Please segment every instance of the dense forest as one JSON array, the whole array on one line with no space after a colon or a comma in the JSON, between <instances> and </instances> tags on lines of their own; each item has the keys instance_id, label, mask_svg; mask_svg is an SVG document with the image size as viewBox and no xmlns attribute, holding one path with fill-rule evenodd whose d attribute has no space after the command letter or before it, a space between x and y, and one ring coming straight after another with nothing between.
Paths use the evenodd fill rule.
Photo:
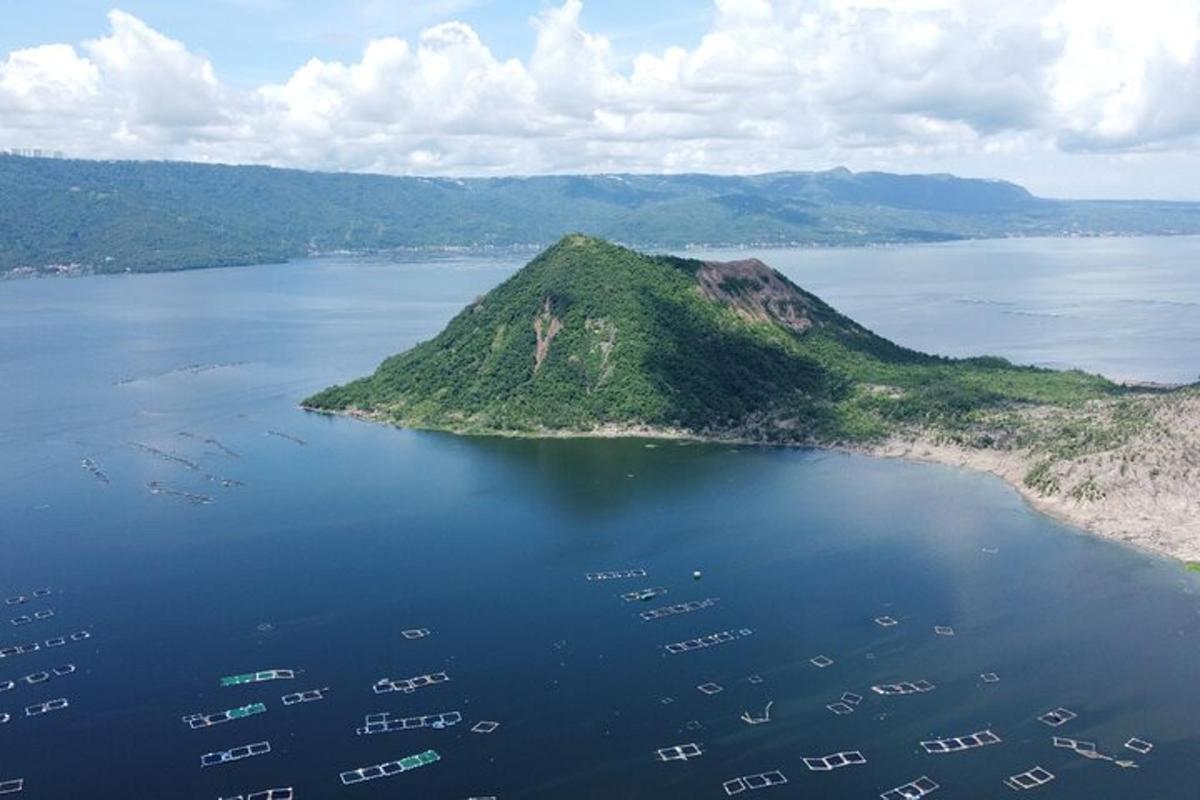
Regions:
<instances>
[{"instance_id":1,"label":"dense forest","mask_svg":"<svg viewBox=\"0 0 1200 800\"><path fill-rule=\"evenodd\" d=\"M69 264L72 271L151 271L281 261L320 252L411 248L544 246L570 231L580 231L642 247L677 248L690 244L847 245L1021 235L1077 235L1200 232L1200 204L1147 202L1054 201L1037 198L1016 184L933 175L856 174L844 169L813 173L779 173L751 176L677 175L544 176L462 180L298 171L261 167L185 163L60 160L0 155L0 272L32 273Z\"/></svg>"},{"instance_id":2,"label":"dense forest","mask_svg":"<svg viewBox=\"0 0 1200 800\"><path fill-rule=\"evenodd\" d=\"M563 239L487 295L466 308L435 338L385 361L374 375L330 389L304 401L312 409L355 412L405 426L459 431L527 433L600 430L608 426L680 431L687 434L799 443L859 442L879 439L907 425L953 431L966 430L980 415L1019 405L1064 406L1121 395L1122 389L1097 376L1015 366L1000 358L946 359L908 350L870 332L757 260L718 264L665 256L650 256L590 237L574 234Z\"/></svg>"}]
</instances>

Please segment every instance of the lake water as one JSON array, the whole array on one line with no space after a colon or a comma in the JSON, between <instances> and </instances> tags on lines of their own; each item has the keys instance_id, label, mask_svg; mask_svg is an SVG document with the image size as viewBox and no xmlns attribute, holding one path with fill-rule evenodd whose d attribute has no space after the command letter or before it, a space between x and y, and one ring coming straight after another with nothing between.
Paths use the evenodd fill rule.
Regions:
<instances>
[{"instance_id":1,"label":"lake water","mask_svg":"<svg viewBox=\"0 0 1200 800\"><path fill-rule=\"evenodd\" d=\"M755 250L757 256L878 333L915 349L953 356L998 354L1022 363L1058 368L1081 368L1117 379L1188 383L1200 379L1200 259L1200 237L1106 239L1016 239L871 249ZM747 251L705 251L694 255L724 259L744 257Z\"/></svg>"},{"instance_id":2,"label":"lake water","mask_svg":"<svg viewBox=\"0 0 1200 800\"><path fill-rule=\"evenodd\" d=\"M808 451L632 441L507 441L411 432L301 413L295 403L316 388L370 371L382 357L435 333L454 312L519 266L509 259L370 260L322 259L274 267L0 283L0 593L29 599L3 609L8 619L52 609L54 616L0 630L0 648L39 641L39 651L0 658L0 713L0 780L25 778L24 798L217 798L294 785L297 798L725 798L724 780L780 769L789 784L751 792L753 797L870 798L925 775L943 786L935 798L1007 797L1003 778L1041 765L1058 777L1039 793L1062 799L1192 798L1200 713L1200 583L1174 564L1081 534L1030 511L1009 487L986 476L940 467ZM906 344L949 353L983 352L1152 380L1184 380L1197 373L1198 239L992 242L853 251L770 251L758 254L867 325ZM356 736L370 712L406 717L461 711L460 725ZM433 749L441 761L403 774L344 788L338 774ZM960 754L926 755L919 742L991 729L1003 742ZM267 713L192 731L180 719L262 701ZM1132 770L1051 746L1054 734L1094 742L1101 752L1138 761ZM407 693L374 694L376 680L443 672L450 681ZM807 771L801 758L860 749L868 763L824 773ZM273 668L304 670L296 678L221 689L221 676ZM270 754L202 769L201 755L266 740ZM725 630L736 640L674 655L664 645ZM937 688L909 696L877 696L871 685L923 679ZM692 742L704 753L688 762L657 763L655 750ZM712 598L709 608L648 621L641 611ZM329 687L325 701L283 706L283 694ZM1079 717L1055 729L1035 717L1061 705ZM588 582L586 573L634 569L646 577ZM70 663L77 671L30 685L21 678ZM62 697L68 709L26 717L24 707ZM849 715L827 711L846 691L864 697ZM666 595L626 603L620 594L655 586ZM1121 746L1134 735L1155 743L1146 757ZM750 725L738 718L771 704L769 724ZM84 630L91 638L50 648L45 641ZM490 735L470 731L480 720L500 723Z\"/></svg>"}]
</instances>

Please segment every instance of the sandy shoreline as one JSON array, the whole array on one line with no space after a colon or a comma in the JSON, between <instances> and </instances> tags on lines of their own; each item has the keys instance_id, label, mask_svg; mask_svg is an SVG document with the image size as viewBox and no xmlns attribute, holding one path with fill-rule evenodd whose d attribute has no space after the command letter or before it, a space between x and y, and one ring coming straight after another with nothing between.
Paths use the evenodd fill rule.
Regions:
<instances>
[{"instance_id":1,"label":"sandy shoreline","mask_svg":"<svg viewBox=\"0 0 1200 800\"><path fill-rule=\"evenodd\" d=\"M810 446L816 449L838 450L872 456L938 464L988 473L1007 482L1037 511L1093 534L1185 562L1200 561L1200 483L1194 483L1192 470L1175 471L1160 479L1160 460L1143 458L1132 476L1122 466L1119 481L1109 481L1102 496L1083 501L1063 494L1046 495L1027 485L1026 476L1039 459L1036 454L1021 450L980 449L916 437L895 437L885 442L861 447ZM524 438L567 439L584 438L637 438L759 446L783 447L796 445L728 436L706 436L683 430L636 426L610 426L588 431L550 430L535 432L445 430L449 433ZM305 408L316 413L344 416L399 428L380 416L355 410L340 412ZM1183 432L1182 451L1195 444L1197 429L1194 425ZM1148 450L1144 441L1138 441L1127 446Z\"/></svg>"},{"instance_id":2,"label":"sandy shoreline","mask_svg":"<svg viewBox=\"0 0 1200 800\"><path fill-rule=\"evenodd\" d=\"M860 451L873 456L939 464L989 473L1003 480L1015 489L1033 509L1086 532L1185 562L1200 562L1200 521L1191 501L1186 498L1171 499L1149 495L1139 499L1122 498L1081 501L1059 495L1047 496L1027 486L1024 478L1036 460L1018 452L983 450L930 442L895 440Z\"/></svg>"}]
</instances>

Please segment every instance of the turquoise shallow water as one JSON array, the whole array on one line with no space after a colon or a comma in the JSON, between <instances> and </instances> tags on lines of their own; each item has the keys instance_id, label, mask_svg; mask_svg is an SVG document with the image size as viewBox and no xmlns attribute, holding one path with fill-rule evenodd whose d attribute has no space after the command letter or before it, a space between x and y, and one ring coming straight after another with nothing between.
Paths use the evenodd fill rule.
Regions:
<instances>
[{"instance_id":1,"label":"turquoise shallow water","mask_svg":"<svg viewBox=\"0 0 1200 800\"><path fill-rule=\"evenodd\" d=\"M1007 797L1002 778L1041 765L1058 777L1039 793L1058 798L1186 798L1200 746L1197 735L1200 608L1196 580L1173 564L1086 536L1032 512L998 480L952 469L808 451L632 441L505 441L409 432L302 413L294 403L314 388L371 370L381 357L435 332L454 311L516 269L514 261L462 260L410 263L327 259L268 268L0 284L0 591L29 601L3 609L8 618L49 608L54 617L0 630L0 648L88 630L90 639L0 659L0 677L20 684L0 695L0 780L24 777L26 797L159 798L210 798L291 785L300 797L722 798L722 781L778 768L789 783L752 796L859 798L929 775L949 798ZM1019 274L1035 271L1003 242L903 250L775 253L771 260L874 328L908 343L932 333L925 314L876 314L889 296L914 308L953 252L963 263L1005 255ZM1104 370L1152 349L1184 364L1195 328L1173 322L1174 306L1145 306L1135 324L1164 336L1087 348L1090 311L1075 317L1081 333L1048 341L1044 361ZM404 717L459 710L463 724L370 736L354 734L368 712ZM435 748L442 760L403 775L343 788L338 773ZM941 348L1029 353L984 316ZM1195 240L1143 240L1145 260L1170 251L1179 303L1198 299L1185 264ZM926 755L919 741L992 729L1003 743L956 755ZM1136 771L1084 759L1049 743L1056 732L1138 759ZM266 714L192 731L180 717L262 701ZM928 266L874 294L854 289L879 253L876 277L894 275L896 253ZM270 667L303 670L296 679L222 690L220 676ZM374 682L445 671L450 681L407 694L373 694ZM201 770L201 754L266 740L270 754ZM867 765L810 773L801 758L859 749ZM663 645L729 629L736 641L673 655ZM879 697L870 685L928 679L937 689L911 697ZM647 622L640 611L711 597L712 607ZM687 763L656 763L655 749L694 742L705 752ZM1132 243L1120 242L1111 263L1133 298L1149 291L1121 265ZM1039 259L1095 259L1096 242L1078 243L1083 255L1055 241ZM327 686L326 701L284 707L282 694ZM1034 717L1061 704L1079 716L1055 731ZM955 287L947 297L985 298L1012 287L987 284ZM29 686L20 678L70 662L78 671ZM847 691L865 697L853 713L839 716L825 709ZM25 706L64 696L68 709L26 718ZM646 577L587 582L586 572L637 569ZM654 600L625 602L620 594L654 586L668 591ZM750 726L738 718L771 702L771 723ZM1132 735L1156 744L1144 758L1120 747ZM482 719L501 723L491 735L469 732ZM1045 292L1018 301L1030 305L1059 302ZM407 640L402 630L428 627L428 638ZM79 465L91 457L107 484ZM887 629L872 622L883 614L900 621Z\"/></svg>"}]
</instances>

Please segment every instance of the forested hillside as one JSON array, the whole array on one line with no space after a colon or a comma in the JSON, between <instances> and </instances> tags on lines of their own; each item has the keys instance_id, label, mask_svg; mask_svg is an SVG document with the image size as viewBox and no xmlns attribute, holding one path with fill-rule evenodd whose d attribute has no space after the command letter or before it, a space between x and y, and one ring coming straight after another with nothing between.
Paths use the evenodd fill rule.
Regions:
<instances>
[{"instance_id":1,"label":"forested hillside","mask_svg":"<svg viewBox=\"0 0 1200 800\"><path fill-rule=\"evenodd\" d=\"M779 173L754 176L672 175L545 176L463 180L304 172L263 167L163 162L81 161L0 156L0 272L35 272L54 265L72 265L76 271L149 271L279 261L318 252L407 248L542 246L573 230L648 248L676 248L691 244L844 245L1018 235L1066 235L1200 232L1200 204L1119 202L1068 202L1039 199L1015 184L935 175L856 174L843 169L814 173Z\"/></svg>"},{"instance_id":2,"label":"forested hillside","mask_svg":"<svg viewBox=\"0 0 1200 800\"><path fill-rule=\"evenodd\" d=\"M620 429L677 430L688 434L781 442L824 443L879 439L908 424L959 431L980 413L1021 404L1066 405L1115 396L1119 389L1098 376L1017 367L999 358L943 359L906 349L872 333L757 260L719 263L646 255L590 237L571 234L537 257L518 273L459 313L436 338L386 360L373 375L324 391L305 401L308 408L361 414L405 426L471 432L589 432L612 426Z\"/></svg>"}]
</instances>

